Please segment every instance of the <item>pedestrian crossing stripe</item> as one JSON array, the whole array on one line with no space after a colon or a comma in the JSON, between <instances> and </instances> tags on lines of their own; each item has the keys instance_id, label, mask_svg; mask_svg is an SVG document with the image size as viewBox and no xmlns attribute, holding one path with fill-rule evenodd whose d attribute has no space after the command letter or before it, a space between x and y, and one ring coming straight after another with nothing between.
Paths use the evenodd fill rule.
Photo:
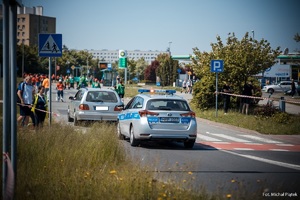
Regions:
<instances>
[{"instance_id":1,"label":"pedestrian crossing stripe","mask_svg":"<svg viewBox=\"0 0 300 200\"><path fill-rule=\"evenodd\" d=\"M49 36L45 43L40 51L40 52L45 53L56 53L60 54L61 52L61 51L51 35L49 35Z\"/></svg>"},{"instance_id":2,"label":"pedestrian crossing stripe","mask_svg":"<svg viewBox=\"0 0 300 200\"><path fill-rule=\"evenodd\" d=\"M61 57L62 55L62 34L39 34L39 56L48 57Z\"/></svg>"}]
</instances>

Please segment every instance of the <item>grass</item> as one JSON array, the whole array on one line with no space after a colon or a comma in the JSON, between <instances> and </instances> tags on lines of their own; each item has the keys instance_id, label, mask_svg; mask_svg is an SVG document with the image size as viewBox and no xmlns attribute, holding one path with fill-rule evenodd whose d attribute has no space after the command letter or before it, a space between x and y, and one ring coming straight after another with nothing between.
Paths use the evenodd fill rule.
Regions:
<instances>
[{"instance_id":1,"label":"grass","mask_svg":"<svg viewBox=\"0 0 300 200\"><path fill-rule=\"evenodd\" d=\"M80 131L75 131L73 127L69 126L56 124L50 128L46 127L37 132L26 130L22 130L18 132L18 145L17 182L16 199L70 199L74 200L79 199L185 199L223 199L221 198L208 196L204 191L198 192L192 191L186 187L188 179L185 177L192 177L192 173L187 173L186 176L182 176L182 181L174 182L170 180L164 183L154 179L154 173L139 164L136 160L133 162L128 158L124 148L119 142L115 133L115 126L110 124L100 124L96 123L84 134Z\"/></svg>"},{"instance_id":2,"label":"grass","mask_svg":"<svg viewBox=\"0 0 300 200\"><path fill-rule=\"evenodd\" d=\"M247 115L235 111L231 111L225 116L223 110L218 110L218 116L216 117L216 109L203 110L197 109L195 105L191 104L192 109L196 112L197 117L217 122L247 129L256 131L263 134L284 135L295 135L300 134L299 123L300 119L300 115L290 115L286 113L285 114L281 113L277 113L274 115L269 117L265 116L259 116L251 114Z\"/></svg>"}]
</instances>

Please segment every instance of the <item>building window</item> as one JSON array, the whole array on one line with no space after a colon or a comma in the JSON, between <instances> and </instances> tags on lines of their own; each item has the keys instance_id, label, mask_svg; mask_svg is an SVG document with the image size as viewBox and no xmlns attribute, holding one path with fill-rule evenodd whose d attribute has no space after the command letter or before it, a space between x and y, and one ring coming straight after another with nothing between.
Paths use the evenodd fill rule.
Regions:
<instances>
[{"instance_id":1,"label":"building window","mask_svg":"<svg viewBox=\"0 0 300 200\"><path fill-rule=\"evenodd\" d=\"M25 22L25 18L22 18L22 22Z\"/></svg>"}]
</instances>

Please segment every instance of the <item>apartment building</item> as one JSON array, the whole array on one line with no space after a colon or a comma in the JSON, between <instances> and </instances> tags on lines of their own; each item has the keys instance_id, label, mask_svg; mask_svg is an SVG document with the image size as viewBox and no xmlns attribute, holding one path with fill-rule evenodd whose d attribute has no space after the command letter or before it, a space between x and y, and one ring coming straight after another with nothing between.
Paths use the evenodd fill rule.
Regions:
<instances>
[{"instance_id":1,"label":"apartment building","mask_svg":"<svg viewBox=\"0 0 300 200\"><path fill-rule=\"evenodd\" d=\"M56 18L53 17L43 16L43 7L41 6L31 8L27 7L18 7L17 12L17 44L19 45L23 44L31 46L32 45L38 45L38 38L40 33L56 33Z\"/></svg>"},{"instance_id":2,"label":"apartment building","mask_svg":"<svg viewBox=\"0 0 300 200\"><path fill-rule=\"evenodd\" d=\"M150 63L149 64L156 59L159 54L166 53L170 53L167 51L154 51L150 50L146 51L138 50L127 50L127 58L130 59L138 60L142 58L144 58L146 62ZM104 61L109 63L113 63L119 60L119 50L111 50L104 49L100 50L89 50L87 51L93 55L93 59L97 59L100 61Z\"/></svg>"}]
</instances>

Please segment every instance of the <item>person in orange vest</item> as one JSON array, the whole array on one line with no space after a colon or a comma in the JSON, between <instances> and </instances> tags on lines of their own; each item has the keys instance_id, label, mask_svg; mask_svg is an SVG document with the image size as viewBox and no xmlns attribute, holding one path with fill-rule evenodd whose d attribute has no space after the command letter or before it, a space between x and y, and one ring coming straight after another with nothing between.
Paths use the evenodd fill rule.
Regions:
<instances>
[{"instance_id":1,"label":"person in orange vest","mask_svg":"<svg viewBox=\"0 0 300 200\"><path fill-rule=\"evenodd\" d=\"M56 87L57 91L57 101L61 101L60 100L63 102L64 102L63 97L63 91L65 86L63 85L65 84L63 84L61 79L59 79L59 82L58 82Z\"/></svg>"},{"instance_id":2,"label":"person in orange vest","mask_svg":"<svg viewBox=\"0 0 300 200\"><path fill-rule=\"evenodd\" d=\"M50 81L47 74L45 78L43 81L42 85L45 89L45 94L48 98L49 96L48 94L50 85Z\"/></svg>"}]
</instances>

